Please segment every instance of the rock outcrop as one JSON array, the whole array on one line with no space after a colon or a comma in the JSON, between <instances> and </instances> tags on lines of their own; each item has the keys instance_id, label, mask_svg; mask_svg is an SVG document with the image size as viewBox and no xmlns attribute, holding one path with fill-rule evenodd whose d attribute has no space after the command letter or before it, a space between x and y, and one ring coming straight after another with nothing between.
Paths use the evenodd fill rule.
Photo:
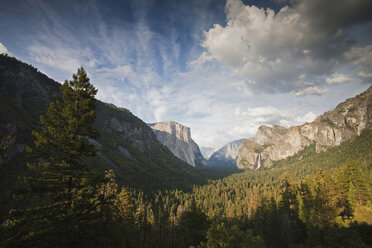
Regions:
<instances>
[{"instance_id":1,"label":"rock outcrop","mask_svg":"<svg viewBox=\"0 0 372 248\"><path fill-rule=\"evenodd\" d=\"M194 141L191 136L190 128L173 121L163 122L148 124L153 130L155 134L157 139L164 145L176 156L188 164L194 167L197 166L205 166L206 162L203 156L200 151L199 147Z\"/></svg>"},{"instance_id":2,"label":"rock outcrop","mask_svg":"<svg viewBox=\"0 0 372 248\"><path fill-rule=\"evenodd\" d=\"M244 141L244 139L240 139L242 140L237 140L229 143L224 146L215 152L213 154L208 160L207 162L209 166L214 167L236 167L236 164L238 156L238 152Z\"/></svg>"},{"instance_id":3,"label":"rock outcrop","mask_svg":"<svg viewBox=\"0 0 372 248\"><path fill-rule=\"evenodd\" d=\"M335 109L317 117L315 121L298 126L286 128L274 125L272 127L262 126L257 131L254 141L251 140L245 141L239 151L237 165L240 168L246 168L253 169L257 168L257 164L258 156L260 156L261 165L267 167L271 166L273 162L293 155L311 144L316 144L316 152L324 151L331 147L339 145L343 142L361 134L364 129L372 127L372 85L364 92L353 98L348 99L344 102L339 104Z\"/></svg>"},{"instance_id":4,"label":"rock outcrop","mask_svg":"<svg viewBox=\"0 0 372 248\"><path fill-rule=\"evenodd\" d=\"M207 160L213 155L213 153L217 151L219 149L217 149L210 147L200 147L200 150L204 158Z\"/></svg>"}]
</instances>

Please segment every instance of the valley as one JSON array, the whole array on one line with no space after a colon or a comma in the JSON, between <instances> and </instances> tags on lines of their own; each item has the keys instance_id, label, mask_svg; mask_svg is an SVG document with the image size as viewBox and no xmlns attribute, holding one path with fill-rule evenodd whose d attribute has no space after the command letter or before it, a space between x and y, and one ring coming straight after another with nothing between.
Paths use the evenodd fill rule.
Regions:
<instances>
[{"instance_id":1,"label":"valley","mask_svg":"<svg viewBox=\"0 0 372 248\"><path fill-rule=\"evenodd\" d=\"M99 186L109 190L101 197L107 197L107 207L96 210L107 219L99 224L103 231L97 239L110 247L143 247L337 247L345 244L349 247L367 247L372 245L369 234L372 230L372 186L371 182L372 174L372 86L366 91L341 103L334 109L319 116L312 122L286 128L276 125L259 127L254 138L245 138L230 142L214 152L211 148L203 151L211 153L209 158L204 158L198 145L192 138L190 128L173 121L147 124L127 110L101 101L96 102L94 127L100 132L99 138L86 140L96 152L96 156L84 158L81 163L98 175L106 175L107 180ZM17 211L22 211L37 203L37 199L19 200L13 197L14 193L24 186L20 178L34 175L25 167L30 158L26 153L26 146L34 147L31 130L40 130L39 116L45 114L54 94L58 98L60 84L41 73L35 68L7 55L0 55L0 75L1 103L0 116L1 152L0 163L1 229L5 247L21 247L28 238L18 239L11 230L17 227ZM32 242L39 242L36 235Z\"/></svg>"}]
</instances>

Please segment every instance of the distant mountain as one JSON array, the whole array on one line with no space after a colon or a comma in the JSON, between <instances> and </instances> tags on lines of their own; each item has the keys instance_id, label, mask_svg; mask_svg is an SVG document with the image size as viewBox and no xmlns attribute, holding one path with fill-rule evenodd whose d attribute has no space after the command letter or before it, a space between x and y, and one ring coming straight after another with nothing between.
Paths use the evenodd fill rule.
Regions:
<instances>
[{"instance_id":1,"label":"distant mountain","mask_svg":"<svg viewBox=\"0 0 372 248\"><path fill-rule=\"evenodd\" d=\"M237 158L238 156L238 152L243 143L244 139L240 139L242 140L237 140L229 143L224 146L212 154L212 155L208 160L207 162L209 166L214 167L236 167Z\"/></svg>"},{"instance_id":2,"label":"distant mountain","mask_svg":"<svg viewBox=\"0 0 372 248\"><path fill-rule=\"evenodd\" d=\"M372 86L356 97L348 99L344 102L339 104L335 109L317 117L315 121L301 125L287 128L275 125L271 127L265 126L259 127L254 140L245 140L239 152L237 166L240 168L245 168L256 169L262 166L267 167L271 166L273 162L294 155L308 146L315 144L316 152L324 151L331 147L338 146L343 142L361 134L363 130L372 128Z\"/></svg>"},{"instance_id":3,"label":"distant mountain","mask_svg":"<svg viewBox=\"0 0 372 248\"><path fill-rule=\"evenodd\" d=\"M102 172L108 169L113 169L116 173L117 179L120 184L138 188L144 190L154 190L164 188L178 188L197 183L204 182L204 178L193 168L178 158L166 147L159 142L151 128L127 109L119 108L114 105L97 101L95 127L99 129L101 134L99 139L90 141L96 146L98 155L94 160L88 161L96 170ZM35 68L7 55L0 55L0 179L0 202L10 195L11 187L18 183L17 177L26 173L25 158L25 146L33 146L31 131L39 128L39 121L40 115L45 115L49 104L52 100L54 94L59 95L60 84L40 72Z\"/></svg>"},{"instance_id":4,"label":"distant mountain","mask_svg":"<svg viewBox=\"0 0 372 248\"><path fill-rule=\"evenodd\" d=\"M155 134L157 139L164 145L169 148L172 153L179 158L188 164L194 167L197 166L206 166L206 161L201 153L198 145L194 141L191 137L191 133L190 128L173 121L169 121L167 122L160 122L156 123L148 124L153 130Z\"/></svg>"},{"instance_id":5,"label":"distant mountain","mask_svg":"<svg viewBox=\"0 0 372 248\"><path fill-rule=\"evenodd\" d=\"M216 150L215 148L209 147L200 147L200 150L204 158L207 160L209 159L212 154L213 156L213 154Z\"/></svg>"}]
</instances>

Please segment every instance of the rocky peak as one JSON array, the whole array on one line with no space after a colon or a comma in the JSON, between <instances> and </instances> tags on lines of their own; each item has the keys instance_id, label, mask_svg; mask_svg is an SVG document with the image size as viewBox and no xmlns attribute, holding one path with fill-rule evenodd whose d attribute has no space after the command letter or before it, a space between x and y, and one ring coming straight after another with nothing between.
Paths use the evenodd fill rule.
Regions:
<instances>
[{"instance_id":1,"label":"rocky peak","mask_svg":"<svg viewBox=\"0 0 372 248\"><path fill-rule=\"evenodd\" d=\"M213 167L236 167L236 163L238 155L238 152L244 141L244 139L240 139L242 140L236 140L229 143L225 145L212 154L212 155L208 160L208 165L212 166Z\"/></svg>"},{"instance_id":2,"label":"rocky peak","mask_svg":"<svg viewBox=\"0 0 372 248\"><path fill-rule=\"evenodd\" d=\"M239 151L237 166L240 168L245 168L256 169L258 156L260 156L260 166L270 166L273 161L279 160L293 155L311 144L315 144L317 152L325 151L330 147L336 146L353 137L360 134L364 129L372 127L372 85L364 92L355 97L348 99L344 102L339 104L334 110L326 112L318 117L315 121L301 125L288 128L273 125L272 127L260 126L257 132L254 141L245 141Z\"/></svg>"},{"instance_id":3,"label":"rocky peak","mask_svg":"<svg viewBox=\"0 0 372 248\"><path fill-rule=\"evenodd\" d=\"M272 125L272 127L264 126L260 126L256 134L254 141L259 144L262 145L270 145L279 142L285 135L287 133L288 129L278 125Z\"/></svg>"},{"instance_id":4,"label":"rocky peak","mask_svg":"<svg viewBox=\"0 0 372 248\"><path fill-rule=\"evenodd\" d=\"M194 167L198 165L205 165L206 163L201 153L198 145L192 140L190 128L173 121L169 121L167 122L163 122L147 124L153 129L157 139L164 145L176 156L185 162Z\"/></svg>"},{"instance_id":5,"label":"rocky peak","mask_svg":"<svg viewBox=\"0 0 372 248\"><path fill-rule=\"evenodd\" d=\"M190 143L191 141L191 135L190 128L173 121L170 121L166 122L161 122L150 124L148 125L154 130L156 130L164 132L169 134L180 140L185 141L183 142Z\"/></svg>"},{"instance_id":6,"label":"rocky peak","mask_svg":"<svg viewBox=\"0 0 372 248\"><path fill-rule=\"evenodd\" d=\"M208 160L214 153L217 149L210 147L200 147L201 152L204 158Z\"/></svg>"}]
</instances>

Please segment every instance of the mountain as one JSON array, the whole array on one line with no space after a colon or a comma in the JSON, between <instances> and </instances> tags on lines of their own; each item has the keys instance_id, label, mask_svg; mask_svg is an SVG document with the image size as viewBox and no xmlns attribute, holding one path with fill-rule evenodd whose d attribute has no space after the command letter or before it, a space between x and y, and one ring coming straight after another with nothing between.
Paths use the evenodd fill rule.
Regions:
<instances>
[{"instance_id":1,"label":"mountain","mask_svg":"<svg viewBox=\"0 0 372 248\"><path fill-rule=\"evenodd\" d=\"M243 143L244 139L240 139L242 140L237 140L229 143L224 146L212 154L212 155L208 160L207 162L209 166L214 167L236 167L237 158L238 156L238 152Z\"/></svg>"},{"instance_id":2,"label":"mountain","mask_svg":"<svg viewBox=\"0 0 372 248\"><path fill-rule=\"evenodd\" d=\"M265 126L261 126L256 133L254 140L245 140L239 152L237 166L240 168L245 168L256 169L261 166L269 167L276 161L292 156L302 150L306 147L314 144L316 152L326 151L328 148L339 145L343 142L361 134L364 129L371 129L372 125L372 86L356 97L348 99L344 102L339 104L335 109L317 117L315 121L301 125L287 128L275 125L271 127Z\"/></svg>"},{"instance_id":3,"label":"mountain","mask_svg":"<svg viewBox=\"0 0 372 248\"><path fill-rule=\"evenodd\" d=\"M151 128L140 119L133 115L129 110L106 103L97 100L95 127L99 129L101 135L99 139L90 141L96 146L98 157L85 162L90 164L99 172L110 169L114 169L119 184L146 190L154 190L164 188L177 188L188 187L193 184L204 182L204 177L196 170L172 154L170 150L159 142ZM40 72L35 68L7 55L0 55L0 154L0 201L6 201L5 199L10 196L11 188L16 187L18 182L17 177L27 174L25 163L27 159L24 151L26 146L33 146L31 131L39 128L39 118L46 113L49 104L53 98L53 94L59 95L60 84Z\"/></svg>"},{"instance_id":4,"label":"mountain","mask_svg":"<svg viewBox=\"0 0 372 248\"><path fill-rule=\"evenodd\" d=\"M156 123L148 124L153 130L155 134L157 139L165 146L170 149L172 153L183 161L190 165L194 167L197 166L201 167L206 165L206 162L198 146L191 137L191 133L190 128L173 121L166 122L160 122Z\"/></svg>"},{"instance_id":5,"label":"mountain","mask_svg":"<svg viewBox=\"0 0 372 248\"><path fill-rule=\"evenodd\" d=\"M209 147L200 147L200 150L204 158L207 160L211 157L216 150L215 148Z\"/></svg>"}]
</instances>

